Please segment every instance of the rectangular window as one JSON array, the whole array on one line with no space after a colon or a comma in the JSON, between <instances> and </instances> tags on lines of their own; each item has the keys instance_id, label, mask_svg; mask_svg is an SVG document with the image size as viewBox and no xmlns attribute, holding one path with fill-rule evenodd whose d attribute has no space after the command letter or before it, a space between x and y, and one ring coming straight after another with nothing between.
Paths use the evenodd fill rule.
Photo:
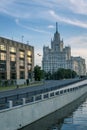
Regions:
<instances>
[{"instance_id":1,"label":"rectangular window","mask_svg":"<svg viewBox=\"0 0 87 130\"><path fill-rule=\"evenodd\" d=\"M13 53L16 53L16 48L14 47L9 47L9 51Z\"/></svg>"},{"instance_id":2,"label":"rectangular window","mask_svg":"<svg viewBox=\"0 0 87 130\"><path fill-rule=\"evenodd\" d=\"M16 79L16 73L11 73L10 75L11 79Z\"/></svg>"},{"instance_id":3,"label":"rectangular window","mask_svg":"<svg viewBox=\"0 0 87 130\"><path fill-rule=\"evenodd\" d=\"M6 71L6 61L1 61L0 59L0 71Z\"/></svg>"},{"instance_id":4,"label":"rectangular window","mask_svg":"<svg viewBox=\"0 0 87 130\"><path fill-rule=\"evenodd\" d=\"M20 71L20 79L24 79L25 78L25 74L24 71Z\"/></svg>"},{"instance_id":5,"label":"rectangular window","mask_svg":"<svg viewBox=\"0 0 87 130\"><path fill-rule=\"evenodd\" d=\"M24 58L24 52L22 51L19 52L19 57L22 58Z\"/></svg>"},{"instance_id":6,"label":"rectangular window","mask_svg":"<svg viewBox=\"0 0 87 130\"><path fill-rule=\"evenodd\" d=\"M12 71L16 71L16 62L12 61L10 63L10 70Z\"/></svg>"},{"instance_id":7,"label":"rectangular window","mask_svg":"<svg viewBox=\"0 0 87 130\"><path fill-rule=\"evenodd\" d=\"M32 66L30 65L28 65L28 70L31 70L32 68Z\"/></svg>"},{"instance_id":8,"label":"rectangular window","mask_svg":"<svg viewBox=\"0 0 87 130\"><path fill-rule=\"evenodd\" d=\"M16 61L16 55L12 54L10 54L10 61Z\"/></svg>"},{"instance_id":9,"label":"rectangular window","mask_svg":"<svg viewBox=\"0 0 87 130\"><path fill-rule=\"evenodd\" d=\"M31 79L32 75L30 71L28 71L28 78Z\"/></svg>"},{"instance_id":10,"label":"rectangular window","mask_svg":"<svg viewBox=\"0 0 87 130\"><path fill-rule=\"evenodd\" d=\"M0 79L6 79L6 72L0 72Z\"/></svg>"},{"instance_id":11,"label":"rectangular window","mask_svg":"<svg viewBox=\"0 0 87 130\"><path fill-rule=\"evenodd\" d=\"M28 57L27 59L28 63L30 63L31 65L32 61L32 58Z\"/></svg>"},{"instance_id":12,"label":"rectangular window","mask_svg":"<svg viewBox=\"0 0 87 130\"><path fill-rule=\"evenodd\" d=\"M24 65L24 60L20 60L19 64L20 62L20 66L24 66L25 64Z\"/></svg>"},{"instance_id":13,"label":"rectangular window","mask_svg":"<svg viewBox=\"0 0 87 130\"><path fill-rule=\"evenodd\" d=\"M6 46L4 45L0 45L0 50L5 51L6 51Z\"/></svg>"},{"instance_id":14,"label":"rectangular window","mask_svg":"<svg viewBox=\"0 0 87 130\"><path fill-rule=\"evenodd\" d=\"M28 56L31 56L32 54L31 50L30 52L29 50L27 53Z\"/></svg>"},{"instance_id":15,"label":"rectangular window","mask_svg":"<svg viewBox=\"0 0 87 130\"><path fill-rule=\"evenodd\" d=\"M2 53L1 51L0 56L0 60L6 60L6 53Z\"/></svg>"}]
</instances>

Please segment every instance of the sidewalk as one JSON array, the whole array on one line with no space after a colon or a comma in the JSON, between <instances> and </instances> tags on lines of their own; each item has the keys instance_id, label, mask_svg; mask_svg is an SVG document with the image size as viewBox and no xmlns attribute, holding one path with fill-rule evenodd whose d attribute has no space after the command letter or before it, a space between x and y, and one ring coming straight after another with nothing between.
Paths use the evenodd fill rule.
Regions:
<instances>
[{"instance_id":1,"label":"sidewalk","mask_svg":"<svg viewBox=\"0 0 87 130\"><path fill-rule=\"evenodd\" d=\"M1 87L0 85L0 92L5 91L11 90L24 88L29 87L36 86L43 85L43 81L37 81L33 82L30 82L28 86L27 84L21 85L19 85L15 86L17 85L11 86L5 86Z\"/></svg>"}]
</instances>

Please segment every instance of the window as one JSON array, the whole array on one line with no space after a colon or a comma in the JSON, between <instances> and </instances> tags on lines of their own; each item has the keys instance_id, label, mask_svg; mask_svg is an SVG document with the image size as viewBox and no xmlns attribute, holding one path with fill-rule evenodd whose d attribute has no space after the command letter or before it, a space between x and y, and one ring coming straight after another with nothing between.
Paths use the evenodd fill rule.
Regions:
<instances>
[{"instance_id":1,"label":"window","mask_svg":"<svg viewBox=\"0 0 87 130\"><path fill-rule=\"evenodd\" d=\"M12 47L10 47L9 50L10 52L15 53L16 53L16 48Z\"/></svg>"},{"instance_id":2,"label":"window","mask_svg":"<svg viewBox=\"0 0 87 130\"><path fill-rule=\"evenodd\" d=\"M27 57L28 63L32 63L32 58L28 57L28 59Z\"/></svg>"},{"instance_id":3,"label":"window","mask_svg":"<svg viewBox=\"0 0 87 130\"><path fill-rule=\"evenodd\" d=\"M32 75L30 71L28 71L28 78L31 79Z\"/></svg>"},{"instance_id":4,"label":"window","mask_svg":"<svg viewBox=\"0 0 87 130\"><path fill-rule=\"evenodd\" d=\"M20 60L20 66L24 66L24 60Z\"/></svg>"},{"instance_id":5,"label":"window","mask_svg":"<svg viewBox=\"0 0 87 130\"><path fill-rule=\"evenodd\" d=\"M16 73L11 73L10 75L11 79L16 79Z\"/></svg>"},{"instance_id":6,"label":"window","mask_svg":"<svg viewBox=\"0 0 87 130\"><path fill-rule=\"evenodd\" d=\"M24 53L25 52L21 51L19 53L20 57L19 55L20 58L24 58Z\"/></svg>"},{"instance_id":7,"label":"window","mask_svg":"<svg viewBox=\"0 0 87 130\"><path fill-rule=\"evenodd\" d=\"M5 72L1 72L0 75L0 79L6 79L6 73Z\"/></svg>"},{"instance_id":8,"label":"window","mask_svg":"<svg viewBox=\"0 0 87 130\"><path fill-rule=\"evenodd\" d=\"M6 71L6 61L0 61L0 71Z\"/></svg>"},{"instance_id":9,"label":"window","mask_svg":"<svg viewBox=\"0 0 87 130\"><path fill-rule=\"evenodd\" d=\"M27 53L28 56L31 56L32 54L31 50L30 52L29 50Z\"/></svg>"},{"instance_id":10,"label":"window","mask_svg":"<svg viewBox=\"0 0 87 130\"><path fill-rule=\"evenodd\" d=\"M20 71L20 79L24 79L25 78L25 74L24 71Z\"/></svg>"},{"instance_id":11,"label":"window","mask_svg":"<svg viewBox=\"0 0 87 130\"><path fill-rule=\"evenodd\" d=\"M32 66L30 65L28 65L28 70L31 70L32 68Z\"/></svg>"},{"instance_id":12,"label":"window","mask_svg":"<svg viewBox=\"0 0 87 130\"><path fill-rule=\"evenodd\" d=\"M16 71L16 62L11 61L10 63L10 67L11 71Z\"/></svg>"},{"instance_id":13,"label":"window","mask_svg":"<svg viewBox=\"0 0 87 130\"><path fill-rule=\"evenodd\" d=\"M10 54L10 61L16 61L16 55L12 54Z\"/></svg>"},{"instance_id":14,"label":"window","mask_svg":"<svg viewBox=\"0 0 87 130\"><path fill-rule=\"evenodd\" d=\"M4 45L0 45L0 50L6 51L6 46Z\"/></svg>"},{"instance_id":15,"label":"window","mask_svg":"<svg viewBox=\"0 0 87 130\"><path fill-rule=\"evenodd\" d=\"M0 56L0 60L6 60L6 53L2 53L1 51Z\"/></svg>"}]
</instances>

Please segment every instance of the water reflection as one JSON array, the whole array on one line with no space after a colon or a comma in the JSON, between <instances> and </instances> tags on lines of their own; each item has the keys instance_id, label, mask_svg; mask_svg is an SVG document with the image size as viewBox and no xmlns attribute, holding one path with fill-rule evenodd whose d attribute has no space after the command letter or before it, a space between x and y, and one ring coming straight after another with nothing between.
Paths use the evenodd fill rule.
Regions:
<instances>
[{"instance_id":1,"label":"water reflection","mask_svg":"<svg viewBox=\"0 0 87 130\"><path fill-rule=\"evenodd\" d=\"M23 130L86 130L87 128L87 102L86 97L87 99L87 94L85 94L85 95L76 101L71 104L67 105L68 106L64 107L61 109L43 118L38 121L36 121L36 122L29 125L24 128L20 129Z\"/></svg>"}]
</instances>

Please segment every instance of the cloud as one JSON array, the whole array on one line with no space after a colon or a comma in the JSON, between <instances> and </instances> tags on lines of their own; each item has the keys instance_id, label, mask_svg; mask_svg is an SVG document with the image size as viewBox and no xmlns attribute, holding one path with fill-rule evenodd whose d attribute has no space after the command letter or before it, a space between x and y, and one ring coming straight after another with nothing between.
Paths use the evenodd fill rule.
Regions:
<instances>
[{"instance_id":1,"label":"cloud","mask_svg":"<svg viewBox=\"0 0 87 130\"><path fill-rule=\"evenodd\" d=\"M76 19L70 19L67 17L62 17L59 15L54 12L56 11L51 10L48 12L53 20L54 17L55 20L63 22L69 24L80 27L85 28L87 28L87 23L85 23Z\"/></svg>"},{"instance_id":2,"label":"cloud","mask_svg":"<svg viewBox=\"0 0 87 130\"><path fill-rule=\"evenodd\" d=\"M77 48L73 48L75 49L72 49L72 55L75 56L80 56L87 59L87 57L84 55L87 53L87 49L80 48L79 47L77 51Z\"/></svg>"},{"instance_id":3,"label":"cloud","mask_svg":"<svg viewBox=\"0 0 87 130\"><path fill-rule=\"evenodd\" d=\"M20 4L19 4L17 0L8 0L10 1L6 0L1 0L0 3L0 13L3 13L12 17L21 18L29 18L30 16L29 10L28 7L29 9L28 5L26 6L25 7L22 3L21 5L22 0L20 3L20 0L19 0Z\"/></svg>"},{"instance_id":4,"label":"cloud","mask_svg":"<svg viewBox=\"0 0 87 130\"><path fill-rule=\"evenodd\" d=\"M19 24L19 19L15 19L16 24Z\"/></svg>"},{"instance_id":5,"label":"cloud","mask_svg":"<svg viewBox=\"0 0 87 130\"><path fill-rule=\"evenodd\" d=\"M65 41L65 43L70 45L71 47L75 48L79 48L82 49L80 48L85 49L86 48L87 50L87 34L82 34L84 35L81 35L69 38Z\"/></svg>"},{"instance_id":6,"label":"cloud","mask_svg":"<svg viewBox=\"0 0 87 130\"><path fill-rule=\"evenodd\" d=\"M66 11L67 10L69 12L69 11L72 11L72 13L80 14L81 15L82 14L82 15L87 15L87 1L86 0L58 0L54 2L54 4L53 4L56 7L56 5L61 9ZM55 5L55 4L57 4Z\"/></svg>"},{"instance_id":7,"label":"cloud","mask_svg":"<svg viewBox=\"0 0 87 130\"><path fill-rule=\"evenodd\" d=\"M84 1L86 0L66 0L68 1L60 0L55 1L53 0L43 0L45 1L37 0L33 0L29 1L25 0L26 1L22 0L8 0L10 1L6 0L1 0L0 3L0 11L1 13L5 13L7 15L17 18L26 19L30 19L34 20L36 19L40 20L41 19L52 21L58 21L63 22L67 24L69 24L80 27L85 28L87 28L87 21L83 22L83 21L77 19L77 17L73 19L69 16L69 18L65 12L61 17L61 11L58 12L58 8L62 8L60 9L67 11L65 10L69 11L71 10L75 13L81 13L87 15L87 2ZM52 28L52 26L49 26L49 28ZM78 4L79 2L79 6Z\"/></svg>"},{"instance_id":8,"label":"cloud","mask_svg":"<svg viewBox=\"0 0 87 130\"><path fill-rule=\"evenodd\" d=\"M53 25L48 25L48 28L52 29L55 28Z\"/></svg>"},{"instance_id":9,"label":"cloud","mask_svg":"<svg viewBox=\"0 0 87 130\"><path fill-rule=\"evenodd\" d=\"M87 15L87 1L85 0L68 0L70 1L69 8L75 13Z\"/></svg>"},{"instance_id":10,"label":"cloud","mask_svg":"<svg viewBox=\"0 0 87 130\"><path fill-rule=\"evenodd\" d=\"M72 37L65 41L66 44L70 43L68 44L71 46L71 50L72 56L80 56L86 60L86 65L87 63L87 55L86 57L87 51L87 35L85 34L81 35L75 37Z\"/></svg>"},{"instance_id":11,"label":"cloud","mask_svg":"<svg viewBox=\"0 0 87 130\"><path fill-rule=\"evenodd\" d=\"M20 23L19 19L15 19L16 24L22 27L23 28L28 29L26 30L30 30L40 33L44 33L48 34L50 33L44 30L40 30L38 26L38 28L34 27L30 27L25 25L21 23Z\"/></svg>"}]
</instances>

